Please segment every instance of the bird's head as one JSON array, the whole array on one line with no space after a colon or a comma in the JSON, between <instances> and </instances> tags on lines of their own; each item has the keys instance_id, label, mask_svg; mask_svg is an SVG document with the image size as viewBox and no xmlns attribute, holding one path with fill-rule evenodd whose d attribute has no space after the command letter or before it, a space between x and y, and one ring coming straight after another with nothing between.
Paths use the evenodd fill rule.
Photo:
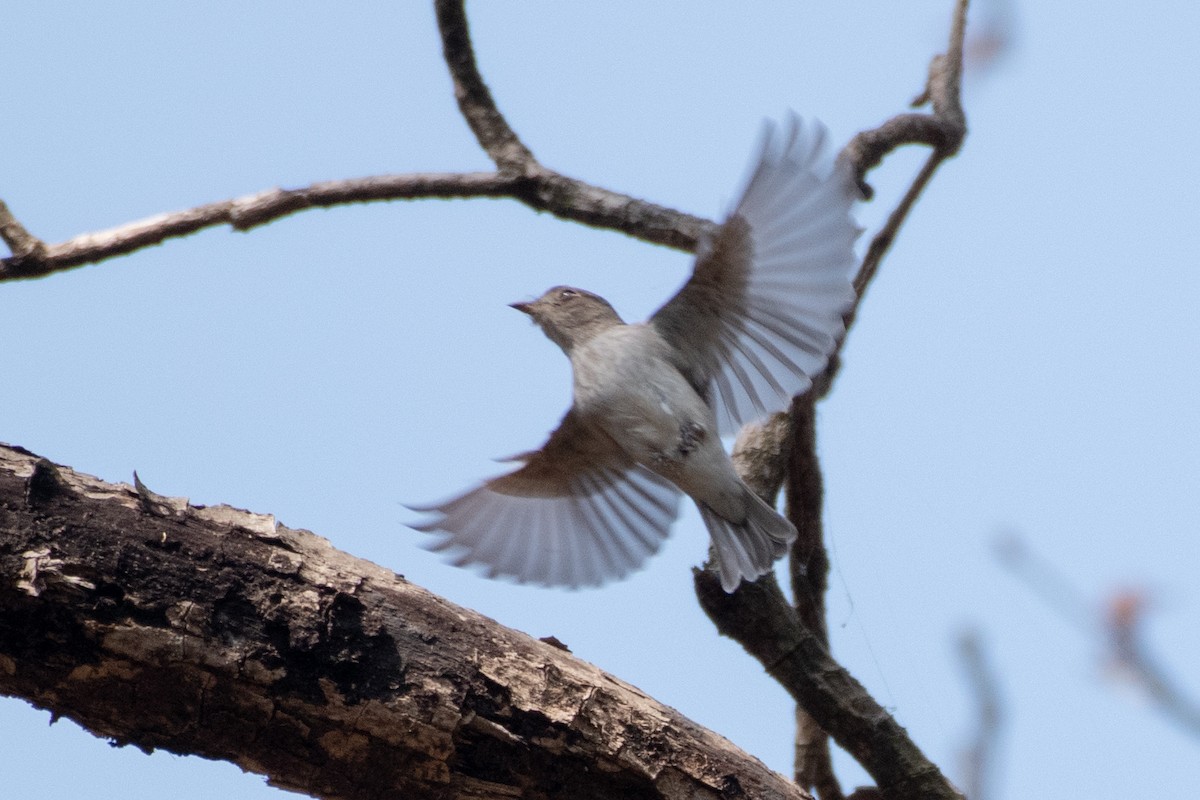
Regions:
<instances>
[{"instance_id":1,"label":"bird's head","mask_svg":"<svg viewBox=\"0 0 1200 800\"><path fill-rule=\"evenodd\" d=\"M511 303L511 307L529 315L543 330L548 337L568 353L575 346L586 341L596 334L615 325L623 324L622 320L609 303L596 294L568 286L555 286L534 301Z\"/></svg>"}]
</instances>

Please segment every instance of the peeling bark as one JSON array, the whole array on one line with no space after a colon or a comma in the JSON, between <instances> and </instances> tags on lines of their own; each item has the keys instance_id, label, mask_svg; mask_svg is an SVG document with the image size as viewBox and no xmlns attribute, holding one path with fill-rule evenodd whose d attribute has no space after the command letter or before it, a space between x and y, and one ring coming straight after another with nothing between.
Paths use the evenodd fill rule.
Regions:
<instances>
[{"instance_id":1,"label":"peeling bark","mask_svg":"<svg viewBox=\"0 0 1200 800\"><path fill-rule=\"evenodd\" d=\"M222 506L201 508L136 487L105 483L15 448L0 446L0 693L18 696L118 743L226 760L267 777L273 785L326 798L553 798L806 798L803 792L727 742L630 686L565 652L432 595L389 571L341 552L313 533L279 526L273 518Z\"/></svg>"}]
</instances>

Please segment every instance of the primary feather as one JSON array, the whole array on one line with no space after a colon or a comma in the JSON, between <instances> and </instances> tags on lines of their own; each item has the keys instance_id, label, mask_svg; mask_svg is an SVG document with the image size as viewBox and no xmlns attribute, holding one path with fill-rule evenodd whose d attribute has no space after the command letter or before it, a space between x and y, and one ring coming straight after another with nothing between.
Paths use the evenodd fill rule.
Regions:
<instances>
[{"instance_id":1,"label":"primary feather","mask_svg":"<svg viewBox=\"0 0 1200 800\"><path fill-rule=\"evenodd\" d=\"M844 332L844 317L856 299L850 282L857 262L852 247L860 231L850 212L856 194L848 171L827 155L825 128L792 116L782 128L769 125L765 128L757 162L737 203L718 232L701 250L692 275L682 289L651 318L651 322L682 355L682 370L714 409L723 436L735 433L744 424L788 407L792 397L807 390L827 362Z\"/></svg>"}]
</instances>

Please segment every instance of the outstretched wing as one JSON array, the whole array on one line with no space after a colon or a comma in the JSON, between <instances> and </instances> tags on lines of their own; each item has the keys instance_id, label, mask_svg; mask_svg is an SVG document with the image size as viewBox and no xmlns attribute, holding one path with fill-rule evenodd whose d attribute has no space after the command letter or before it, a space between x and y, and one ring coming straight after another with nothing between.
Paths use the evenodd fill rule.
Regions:
<instances>
[{"instance_id":1,"label":"outstretched wing","mask_svg":"<svg viewBox=\"0 0 1200 800\"><path fill-rule=\"evenodd\" d=\"M674 486L628 458L608 436L581 423L573 411L568 413L542 449L517 458L525 462L520 469L489 481L443 504L413 509L437 515L415 529L443 536L428 549L458 553L451 561L458 566L482 564L488 577L507 576L521 582L574 587L595 585L627 575L658 550L678 512L679 492Z\"/></svg>"},{"instance_id":2,"label":"outstretched wing","mask_svg":"<svg viewBox=\"0 0 1200 800\"><path fill-rule=\"evenodd\" d=\"M806 122L792 115L782 127L766 124L760 154L740 200L709 244L698 255L692 275L682 289L651 318L651 322L677 351L680 368L715 411L722 436L736 432L743 424L788 407L793 396L808 389L814 376L823 370L844 331L844 316L854 301L852 277L857 262L852 247L860 231L850 213L856 194L848 169L834 164L826 151L826 131L818 121Z\"/></svg>"}]
</instances>

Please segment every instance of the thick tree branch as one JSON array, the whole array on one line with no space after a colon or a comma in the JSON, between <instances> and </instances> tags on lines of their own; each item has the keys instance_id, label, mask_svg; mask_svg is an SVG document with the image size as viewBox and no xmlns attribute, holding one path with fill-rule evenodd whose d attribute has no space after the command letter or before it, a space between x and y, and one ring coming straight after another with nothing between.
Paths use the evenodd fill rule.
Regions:
<instances>
[{"instance_id":1,"label":"thick tree branch","mask_svg":"<svg viewBox=\"0 0 1200 800\"><path fill-rule=\"evenodd\" d=\"M589 664L434 596L384 569L341 553L316 535L279 526L272 518L221 506L204 508L82 475L18 449L0 446L0 693L19 696L121 744L224 759L267 776L274 785L327 798L627 797L632 798L805 798L803 792L724 740Z\"/></svg>"},{"instance_id":2,"label":"thick tree branch","mask_svg":"<svg viewBox=\"0 0 1200 800\"><path fill-rule=\"evenodd\" d=\"M761 423L748 425L740 432L731 455L735 468L747 485L769 502L773 501L786 474L787 479L788 515L799 534L790 553L793 593L796 598L796 608L805 627L816 634L827 649L824 596L828 566L821 525L822 482L815 447L815 410L810 395L796 400L790 413L776 414ZM794 779L802 788L815 790L822 800L841 800L843 793L833 772L827 734L802 707L797 706L794 757ZM711 556L708 568L716 568Z\"/></svg>"}]
</instances>

